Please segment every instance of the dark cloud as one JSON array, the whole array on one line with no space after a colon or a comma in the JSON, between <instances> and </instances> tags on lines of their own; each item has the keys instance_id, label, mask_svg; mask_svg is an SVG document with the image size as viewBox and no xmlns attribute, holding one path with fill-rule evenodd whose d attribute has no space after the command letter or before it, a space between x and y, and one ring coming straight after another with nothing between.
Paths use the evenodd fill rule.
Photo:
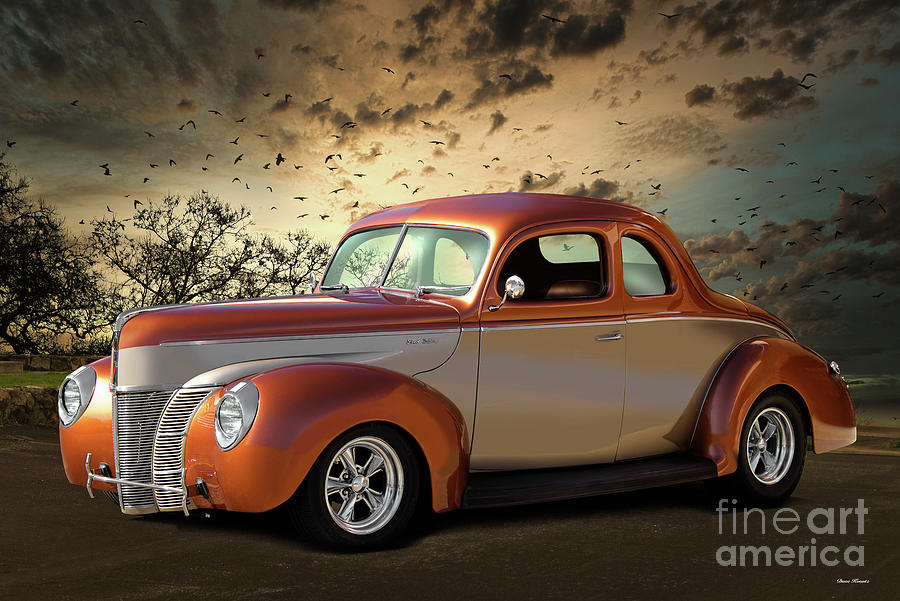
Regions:
<instances>
[{"instance_id":1,"label":"dark cloud","mask_svg":"<svg viewBox=\"0 0 900 601\"><path fill-rule=\"evenodd\" d=\"M553 0L497 0L486 2L482 10L476 14L472 20L474 26L465 39L465 49L467 57L482 57L528 49L546 51L553 55L590 55L620 43L625 37L625 17L632 11L631 2L614 2L605 14L593 10L588 14L572 12L570 3ZM563 15L565 23L555 23L543 18L542 14Z\"/></svg>"},{"instance_id":2,"label":"dark cloud","mask_svg":"<svg viewBox=\"0 0 900 601\"><path fill-rule=\"evenodd\" d=\"M561 170L552 172L548 175L534 173L529 170L520 175L518 192L523 192L545 190L553 188L565 178L565 172Z\"/></svg>"},{"instance_id":3,"label":"dark cloud","mask_svg":"<svg viewBox=\"0 0 900 601\"><path fill-rule=\"evenodd\" d=\"M900 42L896 42L893 46L879 50L872 44L867 46L864 52L863 58L867 61L880 61L884 66L889 66L900 61Z\"/></svg>"},{"instance_id":4,"label":"dark cloud","mask_svg":"<svg viewBox=\"0 0 900 601\"><path fill-rule=\"evenodd\" d=\"M552 88L553 74L545 73L537 66L517 59L502 64L498 70L482 77L480 85L471 94L466 108L473 108L501 97L508 97L532 92L544 88ZM510 74L511 79L499 78L500 73Z\"/></svg>"},{"instance_id":5,"label":"dark cloud","mask_svg":"<svg viewBox=\"0 0 900 601\"><path fill-rule=\"evenodd\" d=\"M435 100L434 105L434 109L440 109L454 99L454 93L447 89L443 89Z\"/></svg>"},{"instance_id":6,"label":"dark cloud","mask_svg":"<svg viewBox=\"0 0 900 601\"><path fill-rule=\"evenodd\" d=\"M303 11L316 9L328 3L326 0L259 0L259 5L263 7L274 8L286 10L299 10Z\"/></svg>"},{"instance_id":7,"label":"dark cloud","mask_svg":"<svg viewBox=\"0 0 900 601\"><path fill-rule=\"evenodd\" d=\"M848 22L858 26L877 19L887 22L897 22L897 3L892 0L824 0L820 2L797 2L793 0L722 0L715 2L701 1L677 6L670 11L682 14L678 19L664 24L670 30L686 25L692 35L699 36L704 45L717 47L719 54L726 54L743 49L754 39L757 47L788 56L797 61L810 62L824 41L845 34Z\"/></svg>"},{"instance_id":8,"label":"dark cloud","mask_svg":"<svg viewBox=\"0 0 900 601\"><path fill-rule=\"evenodd\" d=\"M496 110L490 117L491 122L491 126L488 132L488 135L491 135L506 123L508 119L500 110Z\"/></svg>"},{"instance_id":9,"label":"dark cloud","mask_svg":"<svg viewBox=\"0 0 900 601\"><path fill-rule=\"evenodd\" d=\"M829 53L826 58L827 60L827 65L823 72L825 74L835 74L849 67L855 61L859 54L859 50L851 48L839 54Z\"/></svg>"},{"instance_id":10,"label":"dark cloud","mask_svg":"<svg viewBox=\"0 0 900 601\"><path fill-rule=\"evenodd\" d=\"M722 41L717 50L717 54L721 56L725 56L748 50L748 44L745 37L737 35L732 35Z\"/></svg>"},{"instance_id":11,"label":"dark cloud","mask_svg":"<svg viewBox=\"0 0 900 601\"><path fill-rule=\"evenodd\" d=\"M638 60L642 61L651 66L656 66L664 64L673 59L679 56L679 52L669 52L669 47L668 42L664 41L657 47L650 50L641 50L638 55Z\"/></svg>"},{"instance_id":12,"label":"dark cloud","mask_svg":"<svg viewBox=\"0 0 900 601\"><path fill-rule=\"evenodd\" d=\"M865 87L874 86L879 84L881 82L877 78L865 77L859 83L860 86Z\"/></svg>"},{"instance_id":13,"label":"dark cloud","mask_svg":"<svg viewBox=\"0 0 900 601\"><path fill-rule=\"evenodd\" d=\"M798 85L798 80L793 77L785 77L781 69L776 69L770 77L746 77L736 82L725 82L718 88L718 98L723 102L733 105L735 109L734 116L742 120L748 120L758 117L775 117L784 113L811 109L817 106L817 101ZM692 93L708 103L714 100L709 91L710 86L701 83L686 95L686 103L692 107L689 97Z\"/></svg>"},{"instance_id":14,"label":"dark cloud","mask_svg":"<svg viewBox=\"0 0 900 601\"><path fill-rule=\"evenodd\" d=\"M582 182L576 186L565 189L564 194L575 196L580 196L613 200L620 187L619 183L601 178L597 178L587 186Z\"/></svg>"},{"instance_id":15,"label":"dark cloud","mask_svg":"<svg viewBox=\"0 0 900 601\"><path fill-rule=\"evenodd\" d=\"M685 94L685 102L688 107L691 107L697 105L703 105L711 103L715 98L715 88L705 84L699 84Z\"/></svg>"}]
</instances>

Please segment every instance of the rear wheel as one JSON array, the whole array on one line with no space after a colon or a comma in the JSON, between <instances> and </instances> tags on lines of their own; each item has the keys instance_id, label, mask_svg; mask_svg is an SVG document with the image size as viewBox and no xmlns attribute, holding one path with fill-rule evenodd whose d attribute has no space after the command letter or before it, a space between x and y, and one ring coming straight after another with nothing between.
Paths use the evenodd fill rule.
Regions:
<instances>
[{"instance_id":1,"label":"rear wheel","mask_svg":"<svg viewBox=\"0 0 900 601\"><path fill-rule=\"evenodd\" d=\"M735 473L712 482L714 492L721 496L731 495L746 506L772 506L780 504L791 494L798 484L802 473L807 445L807 432L804 418L793 399L781 393L771 393L761 397L749 411L742 428L738 458L738 467Z\"/></svg>"},{"instance_id":2,"label":"rear wheel","mask_svg":"<svg viewBox=\"0 0 900 601\"><path fill-rule=\"evenodd\" d=\"M384 545L399 536L406 528L413 517L418 499L420 477L415 453L403 435L386 425L371 424L348 431L330 444L322 454L289 504L289 511L293 522L300 532L321 543L334 547L359 548Z\"/></svg>"}]
</instances>

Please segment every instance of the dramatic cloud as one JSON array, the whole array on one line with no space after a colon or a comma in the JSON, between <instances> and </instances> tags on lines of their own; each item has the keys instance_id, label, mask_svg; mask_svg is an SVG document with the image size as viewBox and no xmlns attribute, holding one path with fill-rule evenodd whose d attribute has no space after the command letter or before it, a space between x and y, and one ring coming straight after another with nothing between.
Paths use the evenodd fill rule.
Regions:
<instances>
[{"instance_id":1,"label":"dramatic cloud","mask_svg":"<svg viewBox=\"0 0 900 601\"><path fill-rule=\"evenodd\" d=\"M503 97L510 97L515 95L528 93L544 88L552 88L553 75L542 71L537 65L531 65L519 60L512 60L498 66L499 70L483 76L480 84L471 94L467 108L473 108ZM501 78L498 74L502 74L510 76Z\"/></svg>"},{"instance_id":2,"label":"dramatic cloud","mask_svg":"<svg viewBox=\"0 0 900 601\"><path fill-rule=\"evenodd\" d=\"M866 47L863 58L867 61L877 61L886 66L892 65L900 60L900 42L896 42L893 46L879 50L873 44Z\"/></svg>"},{"instance_id":3,"label":"dramatic cloud","mask_svg":"<svg viewBox=\"0 0 900 601\"><path fill-rule=\"evenodd\" d=\"M691 107L697 105L703 105L711 103L715 97L715 88L705 84L699 84L685 94L685 102L688 107Z\"/></svg>"},{"instance_id":4,"label":"dramatic cloud","mask_svg":"<svg viewBox=\"0 0 900 601\"><path fill-rule=\"evenodd\" d=\"M776 69L770 77L746 77L736 82L725 82L718 88L718 96L720 100L735 107L734 118L748 120L758 117L776 117L782 114L813 109L819 103L811 96L805 94L806 90L798 85L800 81L793 77L785 77L781 69ZM712 102L715 95L709 92L710 86L703 84L697 86L686 95L686 103L690 106ZM690 101L697 97L705 100L701 103Z\"/></svg>"},{"instance_id":5,"label":"dramatic cloud","mask_svg":"<svg viewBox=\"0 0 900 601\"><path fill-rule=\"evenodd\" d=\"M501 111L497 110L490 116L491 122L491 126L488 132L488 136L492 134L499 129L506 123L508 119Z\"/></svg>"}]
</instances>

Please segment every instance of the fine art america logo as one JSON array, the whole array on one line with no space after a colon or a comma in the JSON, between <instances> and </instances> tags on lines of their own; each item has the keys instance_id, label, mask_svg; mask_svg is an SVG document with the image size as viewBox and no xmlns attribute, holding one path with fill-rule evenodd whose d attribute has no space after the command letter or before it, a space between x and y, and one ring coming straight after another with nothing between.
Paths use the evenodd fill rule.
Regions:
<instances>
[{"instance_id":1,"label":"fine art america logo","mask_svg":"<svg viewBox=\"0 0 900 601\"><path fill-rule=\"evenodd\" d=\"M869 510L859 498L856 507L814 508L804 516L788 506L777 510L769 517L760 509L754 508L738 511L736 500L720 499L717 507L719 535L761 535L770 540L780 535L790 535L808 532L810 537L808 543L796 546L780 545L722 545L716 551L716 560L719 565L728 567L761 566L795 566L806 567L825 566L832 567L840 565L851 567L860 567L865 565L863 545L848 544L839 546L817 542L816 536L834 535L861 536L865 531L865 518ZM854 542L849 537L840 542Z\"/></svg>"}]
</instances>

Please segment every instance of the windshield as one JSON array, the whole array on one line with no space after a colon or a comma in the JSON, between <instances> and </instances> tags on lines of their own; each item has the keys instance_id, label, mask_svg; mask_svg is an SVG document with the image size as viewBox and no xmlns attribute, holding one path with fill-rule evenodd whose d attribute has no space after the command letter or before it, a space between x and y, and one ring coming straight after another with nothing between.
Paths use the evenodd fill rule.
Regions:
<instances>
[{"instance_id":1,"label":"windshield","mask_svg":"<svg viewBox=\"0 0 900 601\"><path fill-rule=\"evenodd\" d=\"M363 231L352 235L339 247L322 282L322 289L342 287L354 288L379 286L408 290L424 289L444 294L463 295L471 288L485 261L489 246L487 238L483 234L469 230L419 226L408 227L404 234L401 226Z\"/></svg>"}]
</instances>

